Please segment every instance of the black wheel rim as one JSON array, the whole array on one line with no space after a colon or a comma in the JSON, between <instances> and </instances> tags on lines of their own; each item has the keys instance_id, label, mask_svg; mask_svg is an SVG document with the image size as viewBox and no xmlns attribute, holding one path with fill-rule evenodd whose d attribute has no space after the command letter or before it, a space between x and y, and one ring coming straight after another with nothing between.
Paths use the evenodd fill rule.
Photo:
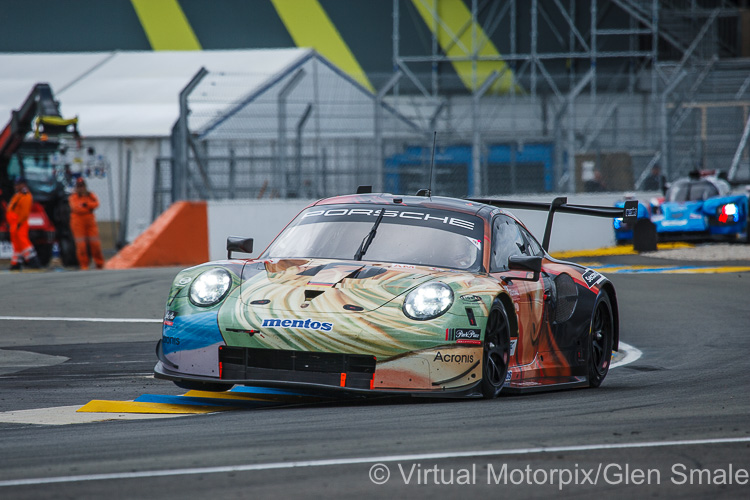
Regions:
<instances>
[{"instance_id":1,"label":"black wheel rim","mask_svg":"<svg viewBox=\"0 0 750 500\"><path fill-rule=\"evenodd\" d=\"M605 304L603 303L597 307L593 321L591 343L592 347L591 351L592 361L596 369L599 374L606 372L609 360L607 359L611 334L611 322L609 313Z\"/></svg>"},{"instance_id":2,"label":"black wheel rim","mask_svg":"<svg viewBox=\"0 0 750 500\"><path fill-rule=\"evenodd\" d=\"M484 349L485 359L485 376L492 386L499 388L504 385L506 376L509 357L509 351L507 343L507 325L501 314L495 313L489 319Z\"/></svg>"}]
</instances>

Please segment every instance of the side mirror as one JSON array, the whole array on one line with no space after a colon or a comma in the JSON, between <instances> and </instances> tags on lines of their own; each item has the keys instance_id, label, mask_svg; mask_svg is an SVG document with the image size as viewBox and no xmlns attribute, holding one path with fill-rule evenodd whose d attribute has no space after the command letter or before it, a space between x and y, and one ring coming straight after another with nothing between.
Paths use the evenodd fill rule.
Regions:
<instances>
[{"instance_id":1,"label":"side mirror","mask_svg":"<svg viewBox=\"0 0 750 500\"><path fill-rule=\"evenodd\" d=\"M514 255L509 258L508 266L510 270L525 271L534 273L532 278L520 278L516 277L512 279L527 281L539 281L542 264L542 256L537 256Z\"/></svg>"},{"instance_id":2,"label":"side mirror","mask_svg":"<svg viewBox=\"0 0 750 500\"><path fill-rule=\"evenodd\" d=\"M231 236L227 238L226 248L227 250L227 258L232 260L232 251L251 254L253 250L253 239L249 238L235 237Z\"/></svg>"}]
</instances>

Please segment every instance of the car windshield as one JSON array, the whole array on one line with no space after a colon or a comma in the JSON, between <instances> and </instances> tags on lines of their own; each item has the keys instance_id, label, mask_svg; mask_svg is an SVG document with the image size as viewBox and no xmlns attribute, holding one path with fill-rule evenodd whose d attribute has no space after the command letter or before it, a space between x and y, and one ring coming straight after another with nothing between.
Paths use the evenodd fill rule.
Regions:
<instances>
[{"instance_id":1,"label":"car windshield","mask_svg":"<svg viewBox=\"0 0 750 500\"><path fill-rule=\"evenodd\" d=\"M363 240L371 231L381 209L385 210L383 218L363 260L458 269L477 272L482 268L483 219L469 214L441 210L399 207L387 207L361 204L357 205L312 207L304 211L278 236L261 257L266 258L324 258L353 260Z\"/></svg>"},{"instance_id":2,"label":"car windshield","mask_svg":"<svg viewBox=\"0 0 750 500\"><path fill-rule=\"evenodd\" d=\"M702 201L714 196L718 196L719 192L713 184L707 181L695 181L684 180L676 182L669 188L666 197L669 202Z\"/></svg>"}]
</instances>

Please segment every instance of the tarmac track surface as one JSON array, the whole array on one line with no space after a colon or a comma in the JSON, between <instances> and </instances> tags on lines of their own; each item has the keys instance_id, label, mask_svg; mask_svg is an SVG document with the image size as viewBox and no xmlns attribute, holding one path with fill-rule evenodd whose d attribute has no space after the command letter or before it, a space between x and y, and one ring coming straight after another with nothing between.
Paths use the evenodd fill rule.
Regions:
<instances>
[{"instance_id":1,"label":"tarmac track surface","mask_svg":"<svg viewBox=\"0 0 750 500\"><path fill-rule=\"evenodd\" d=\"M493 401L412 399L406 398L277 408L133 421L112 421L58 426L0 423L0 498L265 498L276 497L339 498L443 498L500 496L535 497L553 495L572 498L658 496L749 498L750 480L742 471L750 471L750 304L750 273L682 275L612 274L621 307L621 339L644 352L634 363L611 370L601 388L503 397ZM151 378L159 323L0 320L0 360L28 358L28 368L19 371L0 362L0 412L86 404L91 399L130 400L144 393L183 394L179 387ZM0 274L0 316L159 319L175 268L124 271ZM385 478L385 471L391 471L387 483L376 486L369 477Z\"/></svg>"}]
</instances>

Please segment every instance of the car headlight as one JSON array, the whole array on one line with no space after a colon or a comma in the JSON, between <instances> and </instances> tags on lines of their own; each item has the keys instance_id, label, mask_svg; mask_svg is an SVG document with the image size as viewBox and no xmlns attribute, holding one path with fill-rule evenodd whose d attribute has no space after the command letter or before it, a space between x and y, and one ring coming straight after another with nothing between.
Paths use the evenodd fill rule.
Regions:
<instances>
[{"instance_id":1,"label":"car headlight","mask_svg":"<svg viewBox=\"0 0 750 500\"><path fill-rule=\"evenodd\" d=\"M231 275L225 269L219 268L215 268L201 274L199 277L194 280L190 287L189 296L190 300L196 305L201 306L210 306L215 304L223 298L231 286L232 280Z\"/></svg>"},{"instance_id":2,"label":"car headlight","mask_svg":"<svg viewBox=\"0 0 750 500\"><path fill-rule=\"evenodd\" d=\"M440 316L452 305L454 298L452 290L449 286L441 282L433 282L420 286L408 294L405 299L403 306L403 311L406 316L412 319L419 320L428 320Z\"/></svg>"}]
</instances>

